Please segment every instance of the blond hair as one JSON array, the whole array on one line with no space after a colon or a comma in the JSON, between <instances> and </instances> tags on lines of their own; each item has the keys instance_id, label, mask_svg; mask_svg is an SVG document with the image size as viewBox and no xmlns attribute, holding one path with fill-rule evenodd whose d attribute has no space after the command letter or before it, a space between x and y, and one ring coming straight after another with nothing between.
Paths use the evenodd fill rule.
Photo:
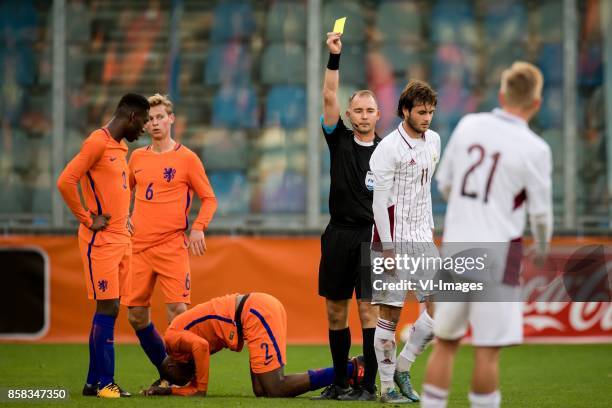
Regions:
<instances>
[{"instance_id":1,"label":"blond hair","mask_svg":"<svg viewBox=\"0 0 612 408\"><path fill-rule=\"evenodd\" d=\"M163 105L164 106L167 113L168 114L172 114L173 112L173 104L166 95L162 95L158 93L156 93L148 98L148 101L151 108L159 105Z\"/></svg>"},{"instance_id":2,"label":"blond hair","mask_svg":"<svg viewBox=\"0 0 612 408\"><path fill-rule=\"evenodd\" d=\"M502 71L500 91L509 106L525 109L530 109L536 100L540 100L543 86L543 76L539 68L529 62L518 61L513 63L511 67Z\"/></svg>"},{"instance_id":3,"label":"blond hair","mask_svg":"<svg viewBox=\"0 0 612 408\"><path fill-rule=\"evenodd\" d=\"M348 106L350 107L354 99L358 97L366 96L370 96L375 102L378 107L378 102L376 97L374 93L370 90L365 89L363 90L358 90L353 93L349 98L348 102L349 102Z\"/></svg>"}]
</instances>

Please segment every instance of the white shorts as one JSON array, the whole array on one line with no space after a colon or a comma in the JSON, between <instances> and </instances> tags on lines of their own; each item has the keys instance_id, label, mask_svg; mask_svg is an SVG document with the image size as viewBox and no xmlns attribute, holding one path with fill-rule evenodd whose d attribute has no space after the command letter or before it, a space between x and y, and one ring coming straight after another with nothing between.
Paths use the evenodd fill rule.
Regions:
<instances>
[{"instance_id":1,"label":"white shorts","mask_svg":"<svg viewBox=\"0 0 612 408\"><path fill-rule=\"evenodd\" d=\"M406 282L411 282L416 299L420 303L425 302L430 296L434 294L434 291L421 284L433 280L437 272L434 262L425 263L425 258L436 259L440 256L436 245L432 242L410 242L406 243L396 243L395 253L408 258L405 260L421 258L423 263L416 265L409 263L400 264L392 275L385 274L377 274L372 267L372 303L398 307L403 307L408 290L405 286ZM404 283L403 289L389 290L378 290L376 284L376 280L381 280L388 284L397 284ZM382 257L382 253L372 249L371 256L371 260Z\"/></svg>"},{"instance_id":2,"label":"white shorts","mask_svg":"<svg viewBox=\"0 0 612 408\"><path fill-rule=\"evenodd\" d=\"M459 340L465 335L469 324L472 331L472 346L491 347L515 345L523 342L523 302L436 302L434 316L434 333L436 337L445 340Z\"/></svg>"}]
</instances>

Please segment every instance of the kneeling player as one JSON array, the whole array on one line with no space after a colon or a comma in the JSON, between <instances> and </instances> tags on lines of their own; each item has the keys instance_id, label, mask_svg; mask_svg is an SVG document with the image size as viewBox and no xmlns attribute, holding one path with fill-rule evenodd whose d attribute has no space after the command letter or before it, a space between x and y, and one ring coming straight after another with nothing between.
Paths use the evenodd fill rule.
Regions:
<instances>
[{"instance_id":1,"label":"kneeling player","mask_svg":"<svg viewBox=\"0 0 612 408\"><path fill-rule=\"evenodd\" d=\"M310 370L306 373L285 375L283 370L286 360L286 312L279 300L270 295L262 293L224 295L198 305L176 317L172 322L164 337L168 354L161 367L162 378L174 384L189 384L183 387L168 388L156 386L150 387L145 393L149 395L206 395L208 387L210 355L224 348L238 352L242 350L245 340L249 348L251 376L253 391L256 396L277 397L292 397L327 386L333 382L334 376L333 368ZM355 383L363 369L361 359L355 358L348 362L348 373Z\"/></svg>"}]
</instances>

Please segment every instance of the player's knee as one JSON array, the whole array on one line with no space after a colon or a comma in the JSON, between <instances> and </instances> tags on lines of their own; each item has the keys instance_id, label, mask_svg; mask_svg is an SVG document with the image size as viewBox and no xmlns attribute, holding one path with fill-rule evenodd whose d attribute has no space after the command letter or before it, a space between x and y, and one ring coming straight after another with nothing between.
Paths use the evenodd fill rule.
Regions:
<instances>
[{"instance_id":1,"label":"player's knee","mask_svg":"<svg viewBox=\"0 0 612 408\"><path fill-rule=\"evenodd\" d=\"M348 304L332 302L328 301L327 306L327 312L329 327L332 329L342 329L348 326Z\"/></svg>"},{"instance_id":2,"label":"player's knee","mask_svg":"<svg viewBox=\"0 0 612 408\"><path fill-rule=\"evenodd\" d=\"M120 304L119 303L119 299L109 299L107 300L101 300L97 301L96 308L96 313L97 313L114 317L118 316Z\"/></svg>"},{"instance_id":3,"label":"player's knee","mask_svg":"<svg viewBox=\"0 0 612 408\"><path fill-rule=\"evenodd\" d=\"M145 328L149 323L148 309L140 310L145 308L129 308L128 313L128 320L130 324L134 330L140 330Z\"/></svg>"},{"instance_id":4,"label":"player's knee","mask_svg":"<svg viewBox=\"0 0 612 408\"><path fill-rule=\"evenodd\" d=\"M368 302L359 302L359 311L360 319L362 327L366 328L370 328L375 327L378 317L378 306L372 304Z\"/></svg>"}]
</instances>

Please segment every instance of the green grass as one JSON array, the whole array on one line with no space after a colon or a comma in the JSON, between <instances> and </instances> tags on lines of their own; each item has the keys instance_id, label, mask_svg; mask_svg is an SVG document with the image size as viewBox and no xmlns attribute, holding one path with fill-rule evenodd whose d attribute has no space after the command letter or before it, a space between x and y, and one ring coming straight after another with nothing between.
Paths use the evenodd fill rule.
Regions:
<instances>
[{"instance_id":1,"label":"green grass","mask_svg":"<svg viewBox=\"0 0 612 408\"><path fill-rule=\"evenodd\" d=\"M315 392L293 399L276 400L256 398L252 394L248 369L248 352L234 353L225 350L211 357L211 376L208 395L205 399L172 397L137 397L113 401L82 397L80 393L86 372L88 350L86 345L34 345L0 344L0 388L64 388L70 392L70 399L61 403L25 402L0 405L20 407L27 405L59 407L63 405L73 407L107 406L136 407L193 407L212 406L235 407L270 406L298 407L357 406L379 406L379 403L363 403L315 402L308 399ZM609 407L612 393L612 345L526 345L504 350L502 354L501 385L504 407L568 408L573 407ZM123 388L135 393L156 379L156 372L137 345L117 345L116 379ZM329 366L330 356L326 346L290 346L288 350L287 373L304 371L309 368ZM449 407L468 407L467 396L472 365L471 347L462 347L456 361ZM412 374L416 387L420 391L427 353L418 359L413 368ZM354 348L353 352L358 353L360 348Z\"/></svg>"}]
</instances>

